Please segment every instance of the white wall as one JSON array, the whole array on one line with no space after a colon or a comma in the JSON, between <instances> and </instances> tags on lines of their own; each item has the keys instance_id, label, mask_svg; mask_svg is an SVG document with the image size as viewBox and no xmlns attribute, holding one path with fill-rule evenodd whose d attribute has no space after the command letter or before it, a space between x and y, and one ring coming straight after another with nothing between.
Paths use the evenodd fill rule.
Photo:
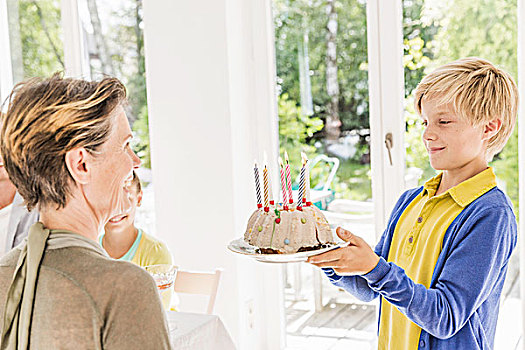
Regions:
<instances>
[{"instance_id":1,"label":"white wall","mask_svg":"<svg viewBox=\"0 0 525 350\"><path fill-rule=\"evenodd\" d=\"M281 326L283 319L281 273L280 266L264 265L236 255L225 249L229 241L242 236L248 216L255 207L252 170L254 157L261 159L264 149L271 155L277 155L277 124L274 88L273 35L271 27L270 1L247 2L240 0L207 0L196 2L176 2L146 1L144 7L146 65L153 176L157 219L157 235L167 243L174 256L175 263L183 268L209 270L219 266L226 269L221 282L215 311L221 317L240 349L278 349L282 346ZM248 309L251 305L255 310L254 322L249 322Z\"/></svg>"}]
</instances>

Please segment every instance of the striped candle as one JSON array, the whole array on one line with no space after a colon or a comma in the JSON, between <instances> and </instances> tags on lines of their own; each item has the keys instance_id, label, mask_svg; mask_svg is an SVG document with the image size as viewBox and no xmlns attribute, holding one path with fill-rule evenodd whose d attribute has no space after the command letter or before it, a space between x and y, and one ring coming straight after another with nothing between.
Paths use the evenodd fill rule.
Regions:
<instances>
[{"instance_id":1,"label":"striped candle","mask_svg":"<svg viewBox=\"0 0 525 350\"><path fill-rule=\"evenodd\" d=\"M266 165L265 164L263 171L263 176L264 194L264 207L267 208L269 207L268 202L268 173Z\"/></svg>"},{"instance_id":2,"label":"striped candle","mask_svg":"<svg viewBox=\"0 0 525 350\"><path fill-rule=\"evenodd\" d=\"M271 181L271 176L268 176L268 183L269 199L269 203L270 205L274 205L275 204L273 195L273 191ZM269 169L269 166L268 168L268 172L271 173Z\"/></svg>"},{"instance_id":3,"label":"striped candle","mask_svg":"<svg viewBox=\"0 0 525 350\"><path fill-rule=\"evenodd\" d=\"M275 204L273 195L273 191L271 183L271 176L267 174L268 190L268 196L270 206ZM271 175L270 169L268 165L267 156L266 152L264 152L264 165L266 170L267 168L267 173L270 173Z\"/></svg>"},{"instance_id":4,"label":"striped candle","mask_svg":"<svg viewBox=\"0 0 525 350\"><path fill-rule=\"evenodd\" d=\"M281 181L281 185L283 201L283 207L286 207L287 205L287 197L286 184L286 180L284 166L283 162L281 157L279 157L280 173Z\"/></svg>"},{"instance_id":5,"label":"striped candle","mask_svg":"<svg viewBox=\"0 0 525 350\"><path fill-rule=\"evenodd\" d=\"M261 195L260 185L259 174L257 164L255 161L254 169L255 181L256 192L257 202L257 206L260 208L262 206Z\"/></svg>"},{"instance_id":6,"label":"striped candle","mask_svg":"<svg viewBox=\"0 0 525 350\"><path fill-rule=\"evenodd\" d=\"M285 150L286 174L287 183L288 195L289 203L292 204L293 202L292 188L291 179L290 169L288 156L286 151Z\"/></svg>"},{"instance_id":7,"label":"striped candle","mask_svg":"<svg viewBox=\"0 0 525 350\"><path fill-rule=\"evenodd\" d=\"M308 159L305 153L301 151L301 155L303 167L301 170L301 175L302 177L303 171L304 168L304 184L299 187L303 189L302 195L299 200L300 200L300 203L306 203L307 201L306 196L307 198L307 193L309 193L309 178L308 173L309 175L308 164ZM301 181L303 181L303 178L301 177Z\"/></svg>"},{"instance_id":8,"label":"striped candle","mask_svg":"<svg viewBox=\"0 0 525 350\"><path fill-rule=\"evenodd\" d=\"M303 165L300 172L300 181L299 188L298 205L299 207L302 206L304 196L305 192L305 164L303 164Z\"/></svg>"},{"instance_id":9,"label":"striped candle","mask_svg":"<svg viewBox=\"0 0 525 350\"><path fill-rule=\"evenodd\" d=\"M304 155L305 159L305 201L307 205L307 206L311 205L310 196L310 176L309 165L309 161L306 155L307 154Z\"/></svg>"}]
</instances>

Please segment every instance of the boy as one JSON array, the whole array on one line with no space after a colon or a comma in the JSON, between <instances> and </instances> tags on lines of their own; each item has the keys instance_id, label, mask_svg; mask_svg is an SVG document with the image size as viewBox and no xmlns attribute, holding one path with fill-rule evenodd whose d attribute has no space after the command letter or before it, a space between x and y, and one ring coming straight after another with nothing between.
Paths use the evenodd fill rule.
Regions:
<instances>
[{"instance_id":1,"label":"boy","mask_svg":"<svg viewBox=\"0 0 525 350\"><path fill-rule=\"evenodd\" d=\"M433 168L442 172L419 188L406 191L395 205L386 229L374 251L359 237L338 227L337 234L344 240L350 242L348 246L309 258L309 262L323 268L332 283L367 301L380 297L380 307L378 349L394 350L417 349L492 349L493 345L501 293L509 260L517 240L517 226L510 201L496 185L494 173L487 163L505 146L515 123L518 104L518 94L516 85L510 76L487 61L476 58L465 58L440 67L422 80L415 91L415 107L425 126L423 138Z\"/></svg>"}]
</instances>

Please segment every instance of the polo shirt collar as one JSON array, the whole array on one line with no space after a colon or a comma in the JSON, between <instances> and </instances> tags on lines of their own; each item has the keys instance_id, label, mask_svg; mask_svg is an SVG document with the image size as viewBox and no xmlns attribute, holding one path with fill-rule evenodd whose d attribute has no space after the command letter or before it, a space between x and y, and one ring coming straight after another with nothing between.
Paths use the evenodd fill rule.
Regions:
<instances>
[{"instance_id":1,"label":"polo shirt collar","mask_svg":"<svg viewBox=\"0 0 525 350\"><path fill-rule=\"evenodd\" d=\"M441 195L449 194L453 198L456 203L462 207L465 207L472 202L496 186L496 177L491 166L487 168L487 169L451 188ZM431 198L436 192L441 181L443 173L441 173L436 176L425 183L423 187L422 195L426 195L428 193Z\"/></svg>"}]
</instances>

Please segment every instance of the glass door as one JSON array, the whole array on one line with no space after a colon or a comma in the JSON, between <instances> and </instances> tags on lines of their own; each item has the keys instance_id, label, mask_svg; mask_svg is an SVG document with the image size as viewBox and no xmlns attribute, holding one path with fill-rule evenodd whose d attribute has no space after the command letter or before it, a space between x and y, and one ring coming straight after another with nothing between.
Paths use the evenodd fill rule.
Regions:
<instances>
[{"instance_id":1,"label":"glass door","mask_svg":"<svg viewBox=\"0 0 525 350\"><path fill-rule=\"evenodd\" d=\"M302 152L306 153L311 163L311 175L312 201L322 210L333 228L341 226L364 238L371 246L376 243L372 189L371 154L371 136L369 110L367 31L367 3L359 0L273 0L278 103L280 154L288 153L292 167L292 178L298 181ZM352 344L354 349L367 349L374 345L376 330L376 303L364 303L330 285L318 269L307 264L298 263L285 266L285 292L286 336L288 349L325 349Z\"/></svg>"}]
</instances>

